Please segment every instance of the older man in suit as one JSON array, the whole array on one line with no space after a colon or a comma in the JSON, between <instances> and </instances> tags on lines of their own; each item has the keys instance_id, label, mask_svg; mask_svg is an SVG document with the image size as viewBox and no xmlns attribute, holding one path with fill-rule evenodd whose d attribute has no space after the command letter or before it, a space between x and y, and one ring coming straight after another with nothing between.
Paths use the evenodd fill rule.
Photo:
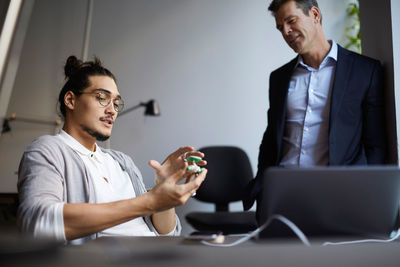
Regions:
<instances>
[{"instance_id":1,"label":"older man in suit","mask_svg":"<svg viewBox=\"0 0 400 267\"><path fill-rule=\"evenodd\" d=\"M269 7L275 18L277 27L287 44L298 54L296 58L271 73L269 93L270 105L268 113L268 126L264 134L260 147L257 176L249 186L249 193L244 201L245 209L250 208L260 189L260 177L266 168L271 166L292 167L301 167L345 165L384 164L386 154L385 123L382 84L382 72L380 63L373 59L356 54L341 47L332 40L327 40L322 29L322 16L316 0L273 0Z\"/></svg>"}]
</instances>

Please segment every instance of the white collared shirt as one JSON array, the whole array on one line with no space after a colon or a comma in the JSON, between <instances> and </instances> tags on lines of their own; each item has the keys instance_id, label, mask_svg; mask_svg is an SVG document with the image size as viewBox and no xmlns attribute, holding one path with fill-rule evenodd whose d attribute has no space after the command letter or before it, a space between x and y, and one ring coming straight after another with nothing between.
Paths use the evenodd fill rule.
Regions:
<instances>
[{"instance_id":1,"label":"white collared shirt","mask_svg":"<svg viewBox=\"0 0 400 267\"><path fill-rule=\"evenodd\" d=\"M285 127L283 140L282 155L280 166L291 167L305 167L329 165L329 127L330 101L331 94L336 66L338 49L337 45L334 41L330 41L332 45L329 52L320 65L317 70L305 64L302 57L300 56L290 81L287 98L286 109Z\"/></svg>"},{"instance_id":2,"label":"white collared shirt","mask_svg":"<svg viewBox=\"0 0 400 267\"><path fill-rule=\"evenodd\" d=\"M118 162L113 159L109 154L102 152L95 143L95 152L89 150L67 133L62 130L57 136L77 153L82 159L85 165L89 171L93 180L96 203L106 203L136 197L129 175L124 171L121 168ZM156 236L148 227L141 216L130 221L126 222L104 230L97 235L100 236L113 236L117 235L128 236Z\"/></svg>"}]
</instances>

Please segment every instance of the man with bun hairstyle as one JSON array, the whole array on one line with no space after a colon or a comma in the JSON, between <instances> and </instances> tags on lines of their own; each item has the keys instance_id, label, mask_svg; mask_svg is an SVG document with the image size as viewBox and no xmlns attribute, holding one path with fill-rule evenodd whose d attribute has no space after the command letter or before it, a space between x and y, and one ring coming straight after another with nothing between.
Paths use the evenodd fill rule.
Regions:
<instances>
[{"instance_id":1,"label":"man with bun hairstyle","mask_svg":"<svg viewBox=\"0 0 400 267\"><path fill-rule=\"evenodd\" d=\"M118 114L123 108L123 101L118 91L114 75L107 69L103 67L97 58L93 61L83 62L71 55L67 60L65 67L66 82L59 95L59 105L61 114L64 118L63 130L55 136L46 135L38 138L25 150L19 167L18 188L20 199L18 214L18 222L22 231L38 237L49 238L76 244L102 236L142 236L179 235L181 228L179 220L175 213L174 207L185 203L206 178L207 169L197 175L188 171L186 157L191 156L205 157L202 153L189 146L182 147L167 157L162 164L150 159L149 164L155 171L155 186L147 192L140 172L130 157L119 151L104 149L97 145L95 141L105 141L110 137L112 128ZM206 161L200 160L199 165L205 165ZM186 179L185 183L177 183Z\"/></svg>"},{"instance_id":2,"label":"man with bun hairstyle","mask_svg":"<svg viewBox=\"0 0 400 267\"><path fill-rule=\"evenodd\" d=\"M276 27L289 47L298 54L294 59L271 73L269 85L269 96L268 125L260 145L257 176L250 184L248 194L244 201L245 209L250 208L261 190L261 176L268 167L277 166L288 168L323 166L384 164L386 153L386 130L382 82L382 69L379 61L355 53L343 48L334 41L325 39L322 26L322 16L316 0L272 0L269 9L275 17Z\"/></svg>"}]
</instances>

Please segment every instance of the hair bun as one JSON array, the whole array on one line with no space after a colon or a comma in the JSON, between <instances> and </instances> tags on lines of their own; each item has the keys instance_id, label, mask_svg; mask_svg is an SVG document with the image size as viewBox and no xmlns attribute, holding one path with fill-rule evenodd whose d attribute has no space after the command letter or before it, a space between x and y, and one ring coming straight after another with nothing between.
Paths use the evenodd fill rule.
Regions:
<instances>
[{"instance_id":1,"label":"hair bun","mask_svg":"<svg viewBox=\"0 0 400 267\"><path fill-rule=\"evenodd\" d=\"M66 78L69 78L80 69L83 63L83 62L73 55L69 56L64 67L64 70Z\"/></svg>"}]
</instances>

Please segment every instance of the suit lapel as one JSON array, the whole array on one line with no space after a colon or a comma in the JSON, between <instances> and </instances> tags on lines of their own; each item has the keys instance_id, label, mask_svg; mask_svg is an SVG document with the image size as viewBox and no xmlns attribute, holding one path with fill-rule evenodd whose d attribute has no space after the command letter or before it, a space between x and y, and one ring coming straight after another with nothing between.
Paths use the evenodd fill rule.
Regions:
<instances>
[{"instance_id":1,"label":"suit lapel","mask_svg":"<svg viewBox=\"0 0 400 267\"><path fill-rule=\"evenodd\" d=\"M277 119L276 123L277 127L277 150L278 154L276 159L278 164L279 160L280 162L282 141L284 132L285 119L286 115L286 103L290 80L297 62L298 60L298 56L287 64L282 71L281 75L279 75L279 78L277 90L277 98L273 101L277 101L277 114L276 119Z\"/></svg>"},{"instance_id":2,"label":"suit lapel","mask_svg":"<svg viewBox=\"0 0 400 267\"><path fill-rule=\"evenodd\" d=\"M334 152L334 147L335 141L336 137L334 134L335 132L336 120L339 109L340 110L344 95L345 94L351 72L353 62L353 58L348 51L338 45L338 54L337 61L331 95L329 121L329 158L330 164L334 163L335 159L333 158Z\"/></svg>"}]
</instances>

